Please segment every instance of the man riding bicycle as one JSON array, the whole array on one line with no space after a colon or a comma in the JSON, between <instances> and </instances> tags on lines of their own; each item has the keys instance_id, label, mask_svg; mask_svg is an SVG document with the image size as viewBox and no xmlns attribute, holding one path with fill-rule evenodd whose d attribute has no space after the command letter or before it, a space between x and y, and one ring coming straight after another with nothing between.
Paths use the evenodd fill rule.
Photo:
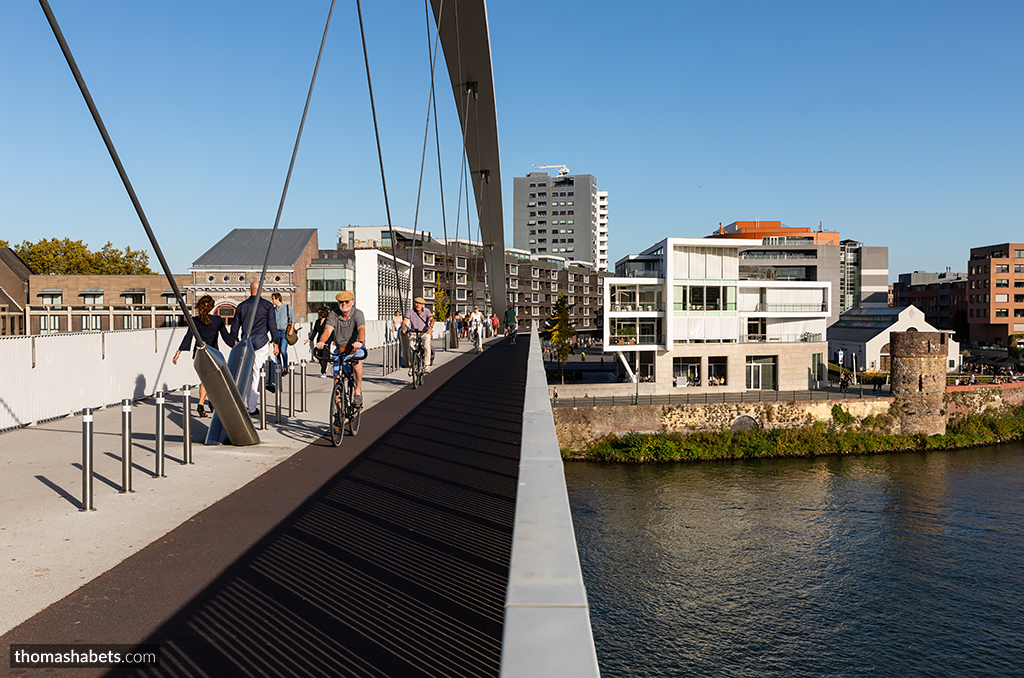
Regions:
<instances>
[{"instance_id":1,"label":"man riding bicycle","mask_svg":"<svg viewBox=\"0 0 1024 678\"><path fill-rule=\"evenodd\" d=\"M517 316L514 307L508 307L505 312L505 321L506 331L510 337L510 344L515 344L515 341L517 329Z\"/></svg>"},{"instance_id":2,"label":"man riding bicycle","mask_svg":"<svg viewBox=\"0 0 1024 678\"><path fill-rule=\"evenodd\" d=\"M411 330L418 333L417 341L424 342L427 356L424 372L429 372L433 362L433 347L429 345L434 323L434 318L430 309L426 307L426 300L422 297L416 297L413 302L413 307L408 311L403 319L401 330L403 334ZM410 350L414 351L419 347L410 343Z\"/></svg>"},{"instance_id":3,"label":"man riding bicycle","mask_svg":"<svg viewBox=\"0 0 1024 678\"><path fill-rule=\"evenodd\" d=\"M477 353L482 353L482 345L485 317L480 310L478 306L474 306L473 312L469 318L471 336L473 340Z\"/></svg>"},{"instance_id":4,"label":"man riding bicycle","mask_svg":"<svg viewBox=\"0 0 1024 678\"><path fill-rule=\"evenodd\" d=\"M328 315L322 335L316 345L316 349L323 349L332 340L338 345L342 356L359 350L364 358L366 354L365 343L365 323L364 314L354 306L354 294L349 291L341 291L336 296L339 306ZM361 386L363 371L362 360L356 360L352 366L355 383L353 405L362 406ZM339 377L336 373L335 384Z\"/></svg>"}]
</instances>

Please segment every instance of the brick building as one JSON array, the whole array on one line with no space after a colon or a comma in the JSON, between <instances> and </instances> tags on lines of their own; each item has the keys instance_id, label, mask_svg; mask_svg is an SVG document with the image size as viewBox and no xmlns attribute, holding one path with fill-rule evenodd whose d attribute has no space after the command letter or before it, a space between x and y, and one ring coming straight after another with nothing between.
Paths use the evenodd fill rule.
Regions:
<instances>
[{"instance_id":1,"label":"brick building","mask_svg":"<svg viewBox=\"0 0 1024 678\"><path fill-rule=\"evenodd\" d=\"M1024 243L1004 243L971 249L968 264L968 306L969 338L972 345L1009 347L1012 336L1024 334Z\"/></svg>"}]
</instances>

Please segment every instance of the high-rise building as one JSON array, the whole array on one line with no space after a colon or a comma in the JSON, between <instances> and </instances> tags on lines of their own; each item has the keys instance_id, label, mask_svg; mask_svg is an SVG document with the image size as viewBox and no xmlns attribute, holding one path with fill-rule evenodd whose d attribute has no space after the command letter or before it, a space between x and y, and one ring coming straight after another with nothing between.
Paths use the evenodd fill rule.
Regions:
<instances>
[{"instance_id":1,"label":"high-rise building","mask_svg":"<svg viewBox=\"0 0 1024 678\"><path fill-rule=\"evenodd\" d=\"M546 172L532 172L523 177L514 177L513 232L513 247L536 254L561 256L570 261L590 262L597 271L608 271L608 191L597 191L597 178L588 174L570 174L565 166L561 166L557 175L553 177Z\"/></svg>"},{"instance_id":2,"label":"high-rise building","mask_svg":"<svg viewBox=\"0 0 1024 678\"><path fill-rule=\"evenodd\" d=\"M761 247L744 249L741 253L741 273L749 279L805 281L827 281L831 283L830 324L835 322L844 311L857 307L888 307L888 247L868 247L855 240L841 240L838 231L785 226L779 221L737 221L718 229L707 238L760 239Z\"/></svg>"}]
</instances>

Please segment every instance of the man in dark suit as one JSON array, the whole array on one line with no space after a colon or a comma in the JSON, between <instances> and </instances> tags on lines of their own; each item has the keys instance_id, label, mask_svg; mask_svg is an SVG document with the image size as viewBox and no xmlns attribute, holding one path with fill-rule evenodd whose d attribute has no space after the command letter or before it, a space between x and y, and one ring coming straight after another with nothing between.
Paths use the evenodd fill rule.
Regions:
<instances>
[{"instance_id":1,"label":"man in dark suit","mask_svg":"<svg viewBox=\"0 0 1024 678\"><path fill-rule=\"evenodd\" d=\"M271 302L258 296L259 288L259 280L252 282L250 288L251 296L239 304L236 309L231 333L233 338L237 343L240 334L248 330L250 319L255 313L251 334L254 351L254 363L251 380L246 398L247 409L251 415L258 415L258 398L259 370L268 359L272 352L277 357L279 348L273 338L277 337L276 315L274 306ZM242 334L243 341L246 336Z\"/></svg>"}]
</instances>

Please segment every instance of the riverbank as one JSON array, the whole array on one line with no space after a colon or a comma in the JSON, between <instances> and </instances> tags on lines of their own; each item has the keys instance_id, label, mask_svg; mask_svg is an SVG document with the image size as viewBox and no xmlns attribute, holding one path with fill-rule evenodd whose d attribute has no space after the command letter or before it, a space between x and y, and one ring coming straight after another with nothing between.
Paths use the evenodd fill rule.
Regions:
<instances>
[{"instance_id":1,"label":"riverbank","mask_svg":"<svg viewBox=\"0 0 1024 678\"><path fill-rule=\"evenodd\" d=\"M704 431L686 434L669 432L645 433L632 432L622 436L607 435L579 450L562 450L563 459L627 463L659 463L790 457L811 457L831 455L872 454L913 451L952 450L1024 440L1024 406L1005 407L957 417L948 424L946 434L927 436L922 434L906 435L892 433L892 422L889 416L869 416L859 420L839 405L834 405L832 421L794 428Z\"/></svg>"}]
</instances>

